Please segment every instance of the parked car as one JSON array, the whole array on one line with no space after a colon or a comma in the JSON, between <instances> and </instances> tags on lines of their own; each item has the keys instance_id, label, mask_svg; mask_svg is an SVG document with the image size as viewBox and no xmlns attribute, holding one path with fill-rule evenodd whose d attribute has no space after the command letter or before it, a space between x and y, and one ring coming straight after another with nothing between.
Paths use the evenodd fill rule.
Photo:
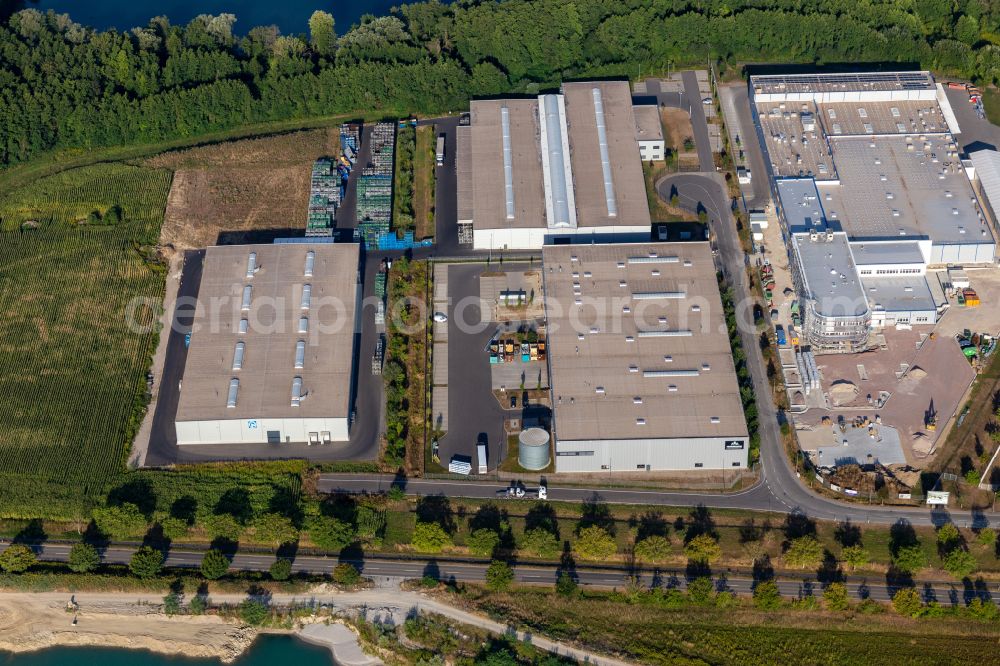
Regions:
<instances>
[{"instance_id":1,"label":"parked car","mask_svg":"<svg viewBox=\"0 0 1000 666\"><path fill-rule=\"evenodd\" d=\"M448 321L447 315L441 312L435 312L432 319L436 322L443 323Z\"/></svg>"},{"instance_id":2,"label":"parked car","mask_svg":"<svg viewBox=\"0 0 1000 666\"><path fill-rule=\"evenodd\" d=\"M714 102L713 101L712 97L709 96L702 99L702 103L705 105L710 105Z\"/></svg>"}]
</instances>

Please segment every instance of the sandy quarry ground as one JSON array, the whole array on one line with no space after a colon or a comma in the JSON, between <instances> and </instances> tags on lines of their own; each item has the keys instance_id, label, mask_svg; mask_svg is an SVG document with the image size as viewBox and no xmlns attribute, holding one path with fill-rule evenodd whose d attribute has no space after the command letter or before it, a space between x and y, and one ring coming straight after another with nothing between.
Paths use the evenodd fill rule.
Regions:
<instances>
[{"instance_id":1,"label":"sandy quarry ground","mask_svg":"<svg viewBox=\"0 0 1000 666\"><path fill-rule=\"evenodd\" d=\"M78 611L67 611L67 605L73 595L66 593L1 593L0 598L0 650L26 652L56 645L81 646L86 645L146 649L161 653L183 655L191 657L214 657L230 662L252 643L257 634L253 629L238 626L213 615L168 617L161 612L161 598L153 595L109 594L77 594Z\"/></svg>"}]
</instances>

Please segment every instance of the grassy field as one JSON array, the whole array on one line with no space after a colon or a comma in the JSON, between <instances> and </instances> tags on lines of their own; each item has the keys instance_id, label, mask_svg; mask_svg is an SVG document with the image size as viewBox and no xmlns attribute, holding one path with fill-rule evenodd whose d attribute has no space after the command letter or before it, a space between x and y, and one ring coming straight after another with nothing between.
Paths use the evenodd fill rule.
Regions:
<instances>
[{"instance_id":1,"label":"grassy field","mask_svg":"<svg viewBox=\"0 0 1000 666\"><path fill-rule=\"evenodd\" d=\"M645 664L770 664L865 665L878 663L907 664L954 664L975 663L996 650L998 637L997 624L948 618L916 620L888 613L863 614L855 610L842 612L789 610L759 611L742 602L723 610L683 603L674 608L648 603L629 603L623 595L590 593L570 598L539 590L520 589L510 594L483 594L472 588L460 600L500 621L554 638L570 641Z\"/></svg>"},{"instance_id":2,"label":"grassy field","mask_svg":"<svg viewBox=\"0 0 1000 666\"><path fill-rule=\"evenodd\" d=\"M395 154L395 169L393 199L392 229L400 233L413 230L415 226L414 209L414 164L416 133L414 126L399 127L396 135Z\"/></svg>"},{"instance_id":3,"label":"grassy field","mask_svg":"<svg viewBox=\"0 0 1000 666\"><path fill-rule=\"evenodd\" d=\"M432 238L435 234L436 133L433 126L418 126L416 130L416 146L413 164L414 172L414 198L413 205L417 239Z\"/></svg>"},{"instance_id":4,"label":"grassy field","mask_svg":"<svg viewBox=\"0 0 1000 666\"><path fill-rule=\"evenodd\" d=\"M384 459L387 465L393 467L405 465L408 473L423 473L425 439L430 425L428 347L430 321L427 306L430 290L430 269L428 261L395 260L389 274L387 315L388 351L383 376L386 386L386 423L387 445Z\"/></svg>"},{"instance_id":5,"label":"grassy field","mask_svg":"<svg viewBox=\"0 0 1000 666\"><path fill-rule=\"evenodd\" d=\"M170 171L112 164L67 171L0 196L0 358L0 513L9 516L71 515L103 491L109 478L123 470L126 454L145 407L145 376L158 335L152 323L162 300L164 277L154 249L170 182Z\"/></svg>"},{"instance_id":6,"label":"grassy field","mask_svg":"<svg viewBox=\"0 0 1000 666\"><path fill-rule=\"evenodd\" d=\"M318 157L339 155L339 133L334 129L316 129L261 138L233 141L157 155L143 163L149 166L174 170L175 174L167 205L161 240L179 249L203 247L223 241L229 243L267 239L267 235L287 235L287 230L300 230L305 228L312 162Z\"/></svg>"}]
</instances>

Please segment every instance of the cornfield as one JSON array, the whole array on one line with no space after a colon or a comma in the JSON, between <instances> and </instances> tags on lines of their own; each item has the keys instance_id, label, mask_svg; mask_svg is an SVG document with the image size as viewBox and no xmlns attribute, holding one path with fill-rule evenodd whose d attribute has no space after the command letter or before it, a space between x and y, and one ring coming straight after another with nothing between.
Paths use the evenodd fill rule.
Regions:
<instances>
[{"instance_id":1,"label":"cornfield","mask_svg":"<svg viewBox=\"0 0 1000 666\"><path fill-rule=\"evenodd\" d=\"M157 339L156 322L164 288L163 270L155 262L153 248L162 218L171 173L113 163L65 172L0 197L0 514L17 517L77 515L123 469L127 452L145 407L145 377ZM85 224L103 216L115 207L122 212L118 224Z\"/></svg>"}]
</instances>

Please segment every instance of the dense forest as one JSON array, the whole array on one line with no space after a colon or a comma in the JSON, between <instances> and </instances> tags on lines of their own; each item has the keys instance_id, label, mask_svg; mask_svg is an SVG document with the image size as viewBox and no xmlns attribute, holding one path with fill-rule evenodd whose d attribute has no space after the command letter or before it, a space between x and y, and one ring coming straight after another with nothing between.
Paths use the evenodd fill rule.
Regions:
<instances>
[{"instance_id":1,"label":"dense forest","mask_svg":"<svg viewBox=\"0 0 1000 666\"><path fill-rule=\"evenodd\" d=\"M459 109L469 96L511 91L529 92L570 77L624 75L713 59L722 64L772 61L810 63L881 61L910 63L991 84L1000 80L1000 3L990 0L461 0L451 5L434 0L401 6L388 16L367 18L340 36L329 13L316 12L310 20L308 35L281 36L275 27L255 27L242 36L233 35L233 15L199 16L181 28L160 17L128 32L90 30L65 15L28 9L15 13L0 28L0 166L23 162L46 150L146 143L181 138L252 123L314 117L346 112L425 113Z\"/></svg>"}]
</instances>

